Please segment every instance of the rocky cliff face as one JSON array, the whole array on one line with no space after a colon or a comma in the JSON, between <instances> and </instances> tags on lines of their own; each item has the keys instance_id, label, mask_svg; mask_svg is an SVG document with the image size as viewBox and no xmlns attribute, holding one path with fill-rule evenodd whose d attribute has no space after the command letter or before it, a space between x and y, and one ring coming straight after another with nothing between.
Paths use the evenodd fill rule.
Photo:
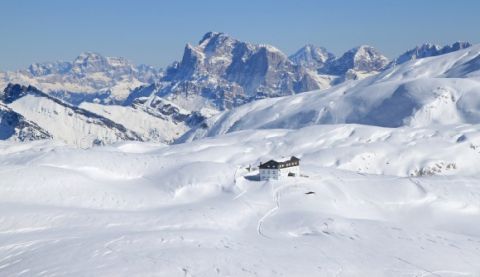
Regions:
<instances>
[{"instance_id":1,"label":"rocky cliff face","mask_svg":"<svg viewBox=\"0 0 480 277\"><path fill-rule=\"evenodd\" d=\"M182 60L168 68L160 84L157 94L170 100L188 109L199 110L204 107L222 110L228 109L251 101L260 98L282 96L320 88L321 84L316 80L316 76L301 66L294 63L284 54L273 46L265 45L256 45L239 41L225 34L210 32L205 35L196 47L188 44L185 48Z\"/></svg>"}]
</instances>

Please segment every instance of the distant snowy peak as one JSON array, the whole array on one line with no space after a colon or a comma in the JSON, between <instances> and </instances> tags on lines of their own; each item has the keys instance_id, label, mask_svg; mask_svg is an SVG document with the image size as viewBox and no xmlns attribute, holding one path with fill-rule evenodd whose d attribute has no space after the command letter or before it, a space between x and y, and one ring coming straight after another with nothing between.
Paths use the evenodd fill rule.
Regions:
<instances>
[{"instance_id":1,"label":"distant snowy peak","mask_svg":"<svg viewBox=\"0 0 480 277\"><path fill-rule=\"evenodd\" d=\"M364 45L353 48L345 53L340 57L332 62L326 70L326 73L337 75L342 75L346 74L349 70L353 70L359 72L380 72L388 65L389 61L387 57L386 57L373 47L367 45Z\"/></svg>"},{"instance_id":2,"label":"distant snowy peak","mask_svg":"<svg viewBox=\"0 0 480 277\"><path fill-rule=\"evenodd\" d=\"M313 70L318 70L322 68L329 63L335 59L335 55L327 51L327 49L310 44L307 44L299 50L294 54L289 57L295 63L303 66Z\"/></svg>"},{"instance_id":3,"label":"distant snowy peak","mask_svg":"<svg viewBox=\"0 0 480 277\"><path fill-rule=\"evenodd\" d=\"M81 75L91 73L104 72L108 75L113 76L117 76L125 74L133 74L137 72L135 66L125 59L121 58L105 57L93 52L86 52L81 54L73 61L72 66L72 73Z\"/></svg>"},{"instance_id":4,"label":"distant snowy peak","mask_svg":"<svg viewBox=\"0 0 480 277\"><path fill-rule=\"evenodd\" d=\"M425 43L421 45L407 51L398 57L393 61L397 64L401 64L411 60L441 55L467 48L472 46L472 44L468 42L456 42L452 44L444 46L443 47L435 44L429 43Z\"/></svg>"},{"instance_id":5,"label":"distant snowy peak","mask_svg":"<svg viewBox=\"0 0 480 277\"><path fill-rule=\"evenodd\" d=\"M6 72L1 74L0 86L3 81L3 86L9 83L19 83L27 86L32 85L50 94L76 105L84 101L91 102L96 101L104 103L117 103L124 100L128 95L131 90L139 86L153 82L159 79L161 75L159 71L150 66L144 65L137 66L124 58L118 57L106 57L94 52L83 52L71 62L60 61L58 62L36 63L31 65L27 69L14 72Z\"/></svg>"},{"instance_id":6,"label":"distant snowy peak","mask_svg":"<svg viewBox=\"0 0 480 277\"><path fill-rule=\"evenodd\" d=\"M346 80L353 79L361 79L376 74L386 68L389 63L389 60L377 50L371 46L363 45L352 49L348 51L341 56L337 58L331 53L324 48L311 45L306 45L288 58L295 63L316 72L321 76L327 75L332 76L336 76L331 84L337 84Z\"/></svg>"},{"instance_id":7,"label":"distant snowy peak","mask_svg":"<svg viewBox=\"0 0 480 277\"><path fill-rule=\"evenodd\" d=\"M130 75L135 77L142 81L149 81L153 75L157 75L157 71L152 67L143 65L141 66L137 66L123 57L106 57L94 52L83 52L71 62L67 62L63 61L47 63L36 63L29 66L28 70L23 72L28 72L34 77L39 77L53 74L57 74L74 76L78 78L86 77L90 74L99 73L104 73L106 76L117 79Z\"/></svg>"},{"instance_id":8,"label":"distant snowy peak","mask_svg":"<svg viewBox=\"0 0 480 277\"><path fill-rule=\"evenodd\" d=\"M42 76L53 74L64 74L68 72L72 68L72 64L70 62L58 61L59 62L43 63L35 63L29 66L27 72L33 76L37 77Z\"/></svg>"}]
</instances>

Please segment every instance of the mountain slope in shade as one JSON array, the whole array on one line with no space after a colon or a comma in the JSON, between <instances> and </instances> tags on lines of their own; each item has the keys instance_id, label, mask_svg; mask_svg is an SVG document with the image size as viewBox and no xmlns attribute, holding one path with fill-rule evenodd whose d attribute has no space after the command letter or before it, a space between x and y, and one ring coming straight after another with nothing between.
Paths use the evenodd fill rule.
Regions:
<instances>
[{"instance_id":1,"label":"mountain slope in shade","mask_svg":"<svg viewBox=\"0 0 480 277\"><path fill-rule=\"evenodd\" d=\"M0 102L0 140L27 141L50 139L52 139L52 135L47 131L39 126L35 123L27 120L21 115L14 111L3 103Z\"/></svg>"},{"instance_id":2,"label":"mountain slope in shade","mask_svg":"<svg viewBox=\"0 0 480 277\"><path fill-rule=\"evenodd\" d=\"M244 129L299 128L313 124L356 123L388 127L415 126L428 126L434 124L480 123L480 62L480 44L469 48L440 56L408 62L366 79L342 84L321 92L315 91L287 97L258 101L221 114L212 118L205 123L186 134L180 141L221 134Z\"/></svg>"},{"instance_id":3,"label":"mountain slope in shade","mask_svg":"<svg viewBox=\"0 0 480 277\"><path fill-rule=\"evenodd\" d=\"M15 128L20 129L28 127L28 130L38 128L37 134L33 130L29 140L38 139L53 138L74 146L90 146L94 144L104 144L128 140L149 141L165 143L171 143L191 128L203 121L206 117L199 113L186 111L161 98L154 96L150 98L145 97L136 99L130 106L108 105L89 103L83 103L78 106L74 106L46 94L33 87L9 84L0 97L0 103L5 110L2 114L2 139L10 138L14 140L26 140L25 132L21 133L15 132Z\"/></svg>"},{"instance_id":4,"label":"mountain slope in shade","mask_svg":"<svg viewBox=\"0 0 480 277\"><path fill-rule=\"evenodd\" d=\"M119 124L97 114L78 107L73 106L52 97L31 86L30 87L9 84L2 94L2 100L6 105L10 109L30 122L33 122L55 139L69 144L81 146L88 146L112 143L117 141L130 140L142 140L141 136Z\"/></svg>"}]
</instances>

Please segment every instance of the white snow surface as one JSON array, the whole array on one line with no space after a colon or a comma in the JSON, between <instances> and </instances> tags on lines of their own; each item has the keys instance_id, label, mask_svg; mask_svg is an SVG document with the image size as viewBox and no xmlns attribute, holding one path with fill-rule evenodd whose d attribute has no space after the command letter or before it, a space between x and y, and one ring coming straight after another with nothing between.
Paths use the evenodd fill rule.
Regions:
<instances>
[{"instance_id":1,"label":"white snow surface","mask_svg":"<svg viewBox=\"0 0 480 277\"><path fill-rule=\"evenodd\" d=\"M247 130L176 145L128 142L84 150L49 141L40 141L28 143L0 142L0 276L480 276L480 264L480 131L480 125L387 128L350 124L312 126L298 129ZM292 155L301 158L302 176L276 181L256 181L257 171L249 172L245 168L271 158Z\"/></svg>"},{"instance_id":2,"label":"white snow surface","mask_svg":"<svg viewBox=\"0 0 480 277\"><path fill-rule=\"evenodd\" d=\"M104 143L110 143L133 138L127 137L132 131L127 129L123 132L111 126L107 126L98 119L82 114L76 112L72 106L56 102L49 98L30 94L18 99L7 106L26 118L37 124L42 128L52 134L55 139L79 147L91 147L95 141L101 141ZM137 122L140 120L136 117Z\"/></svg>"},{"instance_id":3,"label":"white snow surface","mask_svg":"<svg viewBox=\"0 0 480 277\"><path fill-rule=\"evenodd\" d=\"M122 125L140 135L144 141L150 141L171 142L175 140L179 135L184 133L188 130L188 126L183 122L175 123L177 122L154 116L142 110L134 108L130 106L105 105L83 102L80 107L102 116Z\"/></svg>"}]
</instances>

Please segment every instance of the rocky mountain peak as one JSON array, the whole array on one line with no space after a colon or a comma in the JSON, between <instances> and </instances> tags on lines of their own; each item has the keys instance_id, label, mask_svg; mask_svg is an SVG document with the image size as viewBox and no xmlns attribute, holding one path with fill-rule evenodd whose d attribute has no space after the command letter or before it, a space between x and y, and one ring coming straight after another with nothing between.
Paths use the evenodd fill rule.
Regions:
<instances>
[{"instance_id":1,"label":"rocky mountain peak","mask_svg":"<svg viewBox=\"0 0 480 277\"><path fill-rule=\"evenodd\" d=\"M94 73L99 72L104 72L108 74L111 72L114 74L131 74L136 71L135 66L130 62L126 59L121 57L106 57L94 52L84 52L79 55L73 62L72 71L78 74Z\"/></svg>"},{"instance_id":2,"label":"rocky mountain peak","mask_svg":"<svg viewBox=\"0 0 480 277\"><path fill-rule=\"evenodd\" d=\"M304 68L296 65L282 52L273 46L261 44L252 44L240 41L224 33L210 32L203 36L198 45L194 46L190 44L186 45L181 62L174 64L168 68L162 81L169 82L159 93L163 95L182 95L189 98L188 93L193 94L190 98L201 96L216 108L221 110L247 102L259 97L281 96L319 88L313 77L308 75Z\"/></svg>"},{"instance_id":3,"label":"rocky mountain peak","mask_svg":"<svg viewBox=\"0 0 480 277\"><path fill-rule=\"evenodd\" d=\"M33 76L38 77L53 74L64 74L71 70L72 65L70 62L58 61L59 62L43 63L35 63L29 66L27 70L28 73Z\"/></svg>"},{"instance_id":4,"label":"rocky mountain peak","mask_svg":"<svg viewBox=\"0 0 480 277\"><path fill-rule=\"evenodd\" d=\"M349 52L353 54L354 61L354 65L353 69L357 70L366 71L379 71L383 69L388 63L388 59L377 50L373 47L367 45L363 45L350 50ZM348 56L348 51L347 55Z\"/></svg>"},{"instance_id":5,"label":"rocky mountain peak","mask_svg":"<svg viewBox=\"0 0 480 277\"><path fill-rule=\"evenodd\" d=\"M401 64L411 60L429 57L445 54L463 49L472 46L472 44L468 42L456 42L450 45L441 46L431 43L425 43L421 45L415 47L409 50L402 54L393 61L397 64Z\"/></svg>"},{"instance_id":6,"label":"rocky mountain peak","mask_svg":"<svg viewBox=\"0 0 480 277\"><path fill-rule=\"evenodd\" d=\"M328 67L326 71L330 74L337 75L343 75L349 71L366 72L378 72L384 69L388 64L389 60L376 49L368 45L362 45L351 49L345 53L339 58L333 61Z\"/></svg>"},{"instance_id":7,"label":"rocky mountain peak","mask_svg":"<svg viewBox=\"0 0 480 277\"><path fill-rule=\"evenodd\" d=\"M35 88L31 86L24 86L19 84L15 84L9 83L0 96L0 100L5 103L7 104L11 103L20 98L28 94L30 91L35 90Z\"/></svg>"},{"instance_id":8,"label":"rocky mountain peak","mask_svg":"<svg viewBox=\"0 0 480 277\"><path fill-rule=\"evenodd\" d=\"M304 66L308 68L313 70L317 70L322 68L329 62L335 59L335 54L328 52L324 47L318 47L312 44L307 44L300 49L294 54L289 57L292 61L299 65Z\"/></svg>"}]
</instances>

